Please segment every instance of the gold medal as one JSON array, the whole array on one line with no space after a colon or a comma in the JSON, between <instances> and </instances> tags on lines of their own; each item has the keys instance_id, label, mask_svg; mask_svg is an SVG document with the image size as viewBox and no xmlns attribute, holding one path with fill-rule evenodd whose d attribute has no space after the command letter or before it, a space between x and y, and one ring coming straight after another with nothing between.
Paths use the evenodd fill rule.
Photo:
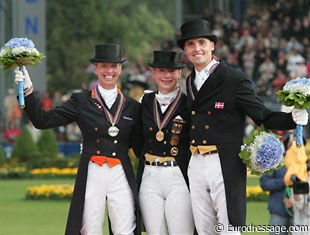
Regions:
<instances>
[{"instance_id":1,"label":"gold medal","mask_svg":"<svg viewBox=\"0 0 310 235\"><path fill-rule=\"evenodd\" d=\"M178 153L178 148L177 147L173 147L173 149L172 147L170 152L172 156L176 156Z\"/></svg>"},{"instance_id":2,"label":"gold medal","mask_svg":"<svg viewBox=\"0 0 310 235\"><path fill-rule=\"evenodd\" d=\"M164 140L164 132L160 130L156 133L156 139L159 143L160 142Z\"/></svg>"}]
</instances>

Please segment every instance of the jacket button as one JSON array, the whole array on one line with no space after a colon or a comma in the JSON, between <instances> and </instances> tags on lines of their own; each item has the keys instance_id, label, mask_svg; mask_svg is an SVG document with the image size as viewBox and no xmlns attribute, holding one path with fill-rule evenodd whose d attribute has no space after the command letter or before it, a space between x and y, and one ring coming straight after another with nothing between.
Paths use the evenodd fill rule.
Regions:
<instances>
[{"instance_id":1,"label":"jacket button","mask_svg":"<svg viewBox=\"0 0 310 235\"><path fill-rule=\"evenodd\" d=\"M163 152L163 156L167 155L166 154L166 152Z\"/></svg>"},{"instance_id":2,"label":"jacket button","mask_svg":"<svg viewBox=\"0 0 310 235\"><path fill-rule=\"evenodd\" d=\"M208 130L209 129L209 125L205 125L205 129Z\"/></svg>"},{"instance_id":3,"label":"jacket button","mask_svg":"<svg viewBox=\"0 0 310 235\"><path fill-rule=\"evenodd\" d=\"M96 151L96 154L100 154L101 152L100 151Z\"/></svg>"},{"instance_id":4,"label":"jacket button","mask_svg":"<svg viewBox=\"0 0 310 235\"><path fill-rule=\"evenodd\" d=\"M163 144L167 144L167 141L164 141Z\"/></svg>"},{"instance_id":5,"label":"jacket button","mask_svg":"<svg viewBox=\"0 0 310 235\"><path fill-rule=\"evenodd\" d=\"M96 131L98 131L98 128L96 127L93 129Z\"/></svg>"},{"instance_id":6,"label":"jacket button","mask_svg":"<svg viewBox=\"0 0 310 235\"><path fill-rule=\"evenodd\" d=\"M195 129L195 125L192 125L192 129Z\"/></svg>"},{"instance_id":7,"label":"jacket button","mask_svg":"<svg viewBox=\"0 0 310 235\"><path fill-rule=\"evenodd\" d=\"M203 144L207 144L207 141L205 140L203 140Z\"/></svg>"},{"instance_id":8,"label":"jacket button","mask_svg":"<svg viewBox=\"0 0 310 235\"><path fill-rule=\"evenodd\" d=\"M195 140L192 140L191 143L194 144L195 142Z\"/></svg>"},{"instance_id":9,"label":"jacket button","mask_svg":"<svg viewBox=\"0 0 310 235\"><path fill-rule=\"evenodd\" d=\"M97 138L96 143L100 143L100 140L98 139Z\"/></svg>"},{"instance_id":10,"label":"jacket button","mask_svg":"<svg viewBox=\"0 0 310 235\"><path fill-rule=\"evenodd\" d=\"M196 114L195 111L192 111L191 114L194 115Z\"/></svg>"},{"instance_id":11,"label":"jacket button","mask_svg":"<svg viewBox=\"0 0 310 235\"><path fill-rule=\"evenodd\" d=\"M114 140L114 144L117 144L119 142L116 140Z\"/></svg>"},{"instance_id":12,"label":"jacket button","mask_svg":"<svg viewBox=\"0 0 310 235\"><path fill-rule=\"evenodd\" d=\"M151 127L149 127L149 131L152 131L154 129Z\"/></svg>"},{"instance_id":13,"label":"jacket button","mask_svg":"<svg viewBox=\"0 0 310 235\"><path fill-rule=\"evenodd\" d=\"M212 114L211 111L209 111L206 113L210 116Z\"/></svg>"},{"instance_id":14,"label":"jacket button","mask_svg":"<svg viewBox=\"0 0 310 235\"><path fill-rule=\"evenodd\" d=\"M112 156L116 156L116 153L114 152L113 151Z\"/></svg>"}]
</instances>

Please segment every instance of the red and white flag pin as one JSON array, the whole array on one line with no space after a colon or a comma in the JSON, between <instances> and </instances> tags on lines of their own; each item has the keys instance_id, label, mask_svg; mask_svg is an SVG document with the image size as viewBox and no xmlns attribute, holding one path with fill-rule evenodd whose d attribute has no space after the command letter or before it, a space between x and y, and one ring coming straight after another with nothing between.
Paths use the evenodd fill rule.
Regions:
<instances>
[{"instance_id":1,"label":"red and white flag pin","mask_svg":"<svg viewBox=\"0 0 310 235\"><path fill-rule=\"evenodd\" d=\"M223 109L224 107L224 102L215 102L215 109Z\"/></svg>"}]
</instances>

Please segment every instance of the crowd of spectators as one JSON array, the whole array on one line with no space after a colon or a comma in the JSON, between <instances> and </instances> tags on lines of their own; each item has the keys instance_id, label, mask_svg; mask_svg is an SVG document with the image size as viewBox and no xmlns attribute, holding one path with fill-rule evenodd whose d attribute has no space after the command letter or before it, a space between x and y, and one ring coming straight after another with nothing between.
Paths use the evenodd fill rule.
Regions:
<instances>
[{"instance_id":1,"label":"crowd of spectators","mask_svg":"<svg viewBox=\"0 0 310 235\"><path fill-rule=\"evenodd\" d=\"M280 110L280 104L277 100L276 96L276 92L281 89L286 82L297 77L310 77L310 49L309 45L310 25L309 6L302 6L294 1L289 0L277 0L273 1L263 1L253 4L248 4L243 15L241 23L232 18L232 13L227 13L217 10L212 12L207 6L204 10L204 14L200 17L209 21L214 33L218 38L214 55L228 64L245 72L252 81L255 90L267 107L271 108L275 110ZM145 89L156 90L147 64L149 59L145 57L145 61L138 61L131 63L132 67L124 69L124 73L125 77L121 80L120 86L124 92L137 99L139 98ZM59 105L67 98L68 94L62 94L58 91L51 95L46 92L40 95L43 106L46 110ZM80 136L76 126L69 127L56 129L59 140L79 140ZM16 96L11 89L9 95L14 98L12 102L7 102L8 104L13 103L10 107L15 107L15 111L10 111L7 115L15 115L14 118L8 116L6 126L20 128L20 116L21 112L16 112ZM174 50L182 52L176 44L176 38L168 38L164 33L160 48L152 48L155 50ZM186 56L183 57L188 66L182 71L183 75L180 84L183 90L185 86L185 79L190 72L192 67L187 61ZM91 82L88 87L95 86ZM178 30L176 30L176 37L178 36ZM71 129L70 133L66 132Z\"/></svg>"}]
</instances>

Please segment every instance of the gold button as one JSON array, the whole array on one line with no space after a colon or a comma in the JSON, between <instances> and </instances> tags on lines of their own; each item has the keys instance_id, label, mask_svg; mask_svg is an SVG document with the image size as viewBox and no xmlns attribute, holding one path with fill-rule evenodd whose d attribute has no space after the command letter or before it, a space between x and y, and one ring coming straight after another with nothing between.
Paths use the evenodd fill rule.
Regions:
<instances>
[{"instance_id":1,"label":"gold button","mask_svg":"<svg viewBox=\"0 0 310 235\"><path fill-rule=\"evenodd\" d=\"M206 130L209 129L209 125L205 125L205 128Z\"/></svg>"},{"instance_id":2,"label":"gold button","mask_svg":"<svg viewBox=\"0 0 310 235\"><path fill-rule=\"evenodd\" d=\"M212 114L211 111L209 111L206 113L210 116Z\"/></svg>"},{"instance_id":3,"label":"gold button","mask_svg":"<svg viewBox=\"0 0 310 235\"><path fill-rule=\"evenodd\" d=\"M116 153L114 152L113 151L112 156L116 156Z\"/></svg>"},{"instance_id":4,"label":"gold button","mask_svg":"<svg viewBox=\"0 0 310 235\"><path fill-rule=\"evenodd\" d=\"M192 125L192 129L195 129L195 127L196 126Z\"/></svg>"},{"instance_id":5,"label":"gold button","mask_svg":"<svg viewBox=\"0 0 310 235\"><path fill-rule=\"evenodd\" d=\"M195 142L195 140L192 140L191 143L194 144Z\"/></svg>"},{"instance_id":6,"label":"gold button","mask_svg":"<svg viewBox=\"0 0 310 235\"><path fill-rule=\"evenodd\" d=\"M154 129L151 127L150 126L149 131L152 131Z\"/></svg>"},{"instance_id":7,"label":"gold button","mask_svg":"<svg viewBox=\"0 0 310 235\"><path fill-rule=\"evenodd\" d=\"M194 115L196 114L195 111L192 111L191 114Z\"/></svg>"},{"instance_id":8,"label":"gold button","mask_svg":"<svg viewBox=\"0 0 310 235\"><path fill-rule=\"evenodd\" d=\"M96 151L96 154L100 154L101 152L100 151Z\"/></svg>"},{"instance_id":9,"label":"gold button","mask_svg":"<svg viewBox=\"0 0 310 235\"><path fill-rule=\"evenodd\" d=\"M101 141L98 139L95 141L98 143Z\"/></svg>"},{"instance_id":10,"label":"gold button","mask_svg":"<svg viewBox=\"0 0 310 235\"><path fill-rule=\"evenodd\" d=\"M116 140L114 140L114 144L117 144L119 142Z\"/></svg>"},{"instance_id":11,"label":"gold button","mask_svg":"<svg viewBox=\"0 0 310 235\"><path fill-rule=\"evenodd\" d=\"M205 140L203 140L203 144L206 144L208 142Z\"/></svg>"},{"instance_id":12,"label":"gold button","mask_svg":"<svg viewBox=\"0 0 310 235\"><path fill-rule=\"evenodd\" d=\"M96 127L93 129L96 131L98 131L98 128Z\"/></svg>"}]
</instances>

